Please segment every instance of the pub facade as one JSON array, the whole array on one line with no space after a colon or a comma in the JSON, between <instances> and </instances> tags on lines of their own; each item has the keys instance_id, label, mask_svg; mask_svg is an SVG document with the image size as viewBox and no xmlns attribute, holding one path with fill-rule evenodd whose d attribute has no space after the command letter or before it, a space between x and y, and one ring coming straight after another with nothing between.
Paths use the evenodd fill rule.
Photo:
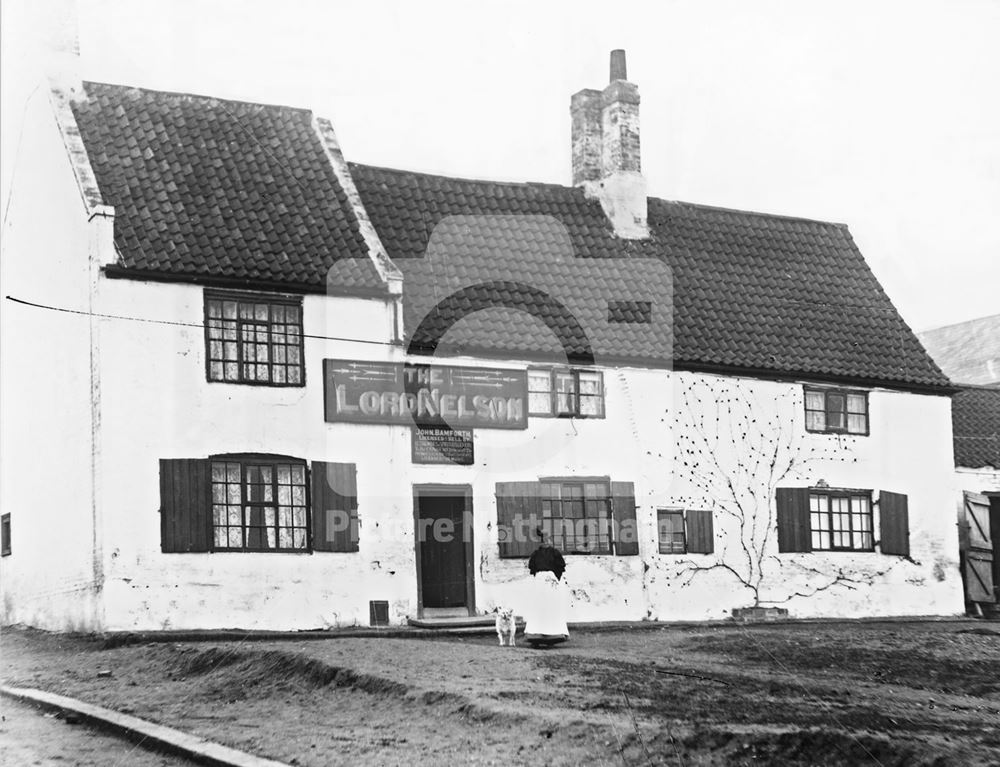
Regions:
<instances>
[{"instance_id":1,"label":"pub facade","mask_svg":"<svg viewBox=\"0 0 1000 767\"><path fill-rule=\"evenodd\" d=\"M949 385L889 303L842 225L649 199L638 161L638 92L615 55L608 87L573 95L573 185L509 184L452 178L346 163L330 123L303 110L63 79L34 104L9 219L3 315L3 620L59 630L117 631L227 628L305 630L477 615L521 601L528 557L543 530L566 555L571 621L692 620L727 617L735 607L776 604L801 617L957 613L963 608L957 545L950 517Z\"/></svg>"}]
</instances>

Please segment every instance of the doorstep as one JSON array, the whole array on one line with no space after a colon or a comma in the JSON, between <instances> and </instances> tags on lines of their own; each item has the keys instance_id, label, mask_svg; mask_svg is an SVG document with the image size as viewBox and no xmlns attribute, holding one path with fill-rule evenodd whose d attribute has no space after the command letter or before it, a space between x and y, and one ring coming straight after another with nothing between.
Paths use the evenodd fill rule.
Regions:
<instances>
[{"instance_id":1,"label":"doorstep","mask_svg":"<svg viewBox=\"0 0 1000 767\"><path fill-rule=\"evenodd\" d=\"M489 613L488 615L466 616L425 616L421 618L408 618L408 624L416 628L425 629L463 631L462 633L490 633L495 630L495 616ZM518 629L523 629L524 623L523 618L517 617L516 621Z\"/></svg>"}]
</instances>

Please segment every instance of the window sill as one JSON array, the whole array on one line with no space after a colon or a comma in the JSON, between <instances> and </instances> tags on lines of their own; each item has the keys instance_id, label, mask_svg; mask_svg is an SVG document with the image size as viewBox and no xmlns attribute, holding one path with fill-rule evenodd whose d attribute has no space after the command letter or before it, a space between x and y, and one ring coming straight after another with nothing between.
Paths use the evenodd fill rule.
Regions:
<instances>
[{"instance_id":1,"label":"window sill","mask_svg":"<svg viewBox=\"0 0 1000 767\"><path fill-rule=\"evenodd\" d=\"M606 415L584 415L564 413L556 414L528 413L529 418L555 419L576 420L606 420Z\"/></svg>"},{"instance_id":2,"label":"window sill","mask_svg":"<svg viewBox=\"0 0 1000 767\"><path fill-rule=\"evenodd\" d=\"M874 549L812 549L811 551L805 552L778 552L782 554L876 554L881 553Z\"/></svg>"},{"instance_id":3,"label":"window sill","mask_svg":"<svg viewBox=\"0 0 1000 767\"><path fill-rule=\"evenodd\" d=\"M231 554L296 554L301 555L315 553L310 549L246 549L224 548L215 548L206 553Z\"/></svg>"},{"instance_id":4,"label":"window sill","mask_svg":"<svg viewBox=\"0 0 1000 767\"><path fill-rule=\"evenodd\" d=\"M305 382L297 383L273 383L253 381L232 381L207 379L207 383L212 384L232 385L264 388L287 389L297 389L305 387Z\"/></svg>"},{"instance_id":5,"label":"window sill","mask_svg":"<svg viewBox=\"0 0 1000 767\"><path fill-rule=\"evenodd\" d=\"M863 437L870 436L870 431L862 432L851 432L844 430L836 430L826 429L822 430L814 429L810 429L806 428L807 433L814 434L822 434L842 436L846 436Z\"/></svg>"}]
</instances>

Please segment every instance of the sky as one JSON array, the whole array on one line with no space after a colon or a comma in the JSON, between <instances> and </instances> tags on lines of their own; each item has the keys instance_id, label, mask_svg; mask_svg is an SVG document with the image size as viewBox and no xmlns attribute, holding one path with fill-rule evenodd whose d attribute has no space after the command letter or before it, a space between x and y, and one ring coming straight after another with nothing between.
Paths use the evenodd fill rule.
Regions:
<instances>
[{"instance_id":1,"label":"sky","mask_svg":"<svg viewBox=\"0 0 1000 767\"><path fill-rule=\"evenodd\" d=\"M627 50L629 79L640 88L642 161L651 196L845 223L903 318L917 331L1000 312L1000 0L669 0L662 2L512 2L256 0L76 0L84 79L308 108L332 120L345 153L351 161L467 177L570 183L569 97L580 88L606 85L610 49ZM3 0L0 176L5 200L17 155L18 120L32 91L37 60L29 22L32 0Z\"/></svg>"}]
</instances>

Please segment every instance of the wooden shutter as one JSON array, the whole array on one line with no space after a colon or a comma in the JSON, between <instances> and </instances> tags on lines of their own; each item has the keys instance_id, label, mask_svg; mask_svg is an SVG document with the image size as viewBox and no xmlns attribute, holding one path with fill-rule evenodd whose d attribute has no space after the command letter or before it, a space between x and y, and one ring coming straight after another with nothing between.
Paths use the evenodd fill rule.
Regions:
<instances>
[{"instance_id":1,"label":"wooden shutter","mask_svg":"<svg viewBox=\"0 0 1000 767\"><path fill-rule=\"evenodd\" d=\"M964 492L964 510L967 539L967 546L974 548L990 551L993 549L990 519L990 501L988 497L979 493Z\"/></svg>"},{"instance_id":2,"label":"wooden shutter","mask_svg":"<svg viewBox=\"0 0 1000 767\"><path fill-rule=\"evenodd\" d=\"M898 555L908 557L910 552L909 545L908 510L908 500L907 495L880 490L879 497L880 527L880 547L883 554Z\"/></svg>"},{"instance_id":3,"label":"wooden shutter","mask_svg":"<svg viewBox=\"0 0 1000 767\"><path fill-rule=\"evenodd\" d=\"M810 492L808 488L778 488L776 492L778 543L779 552L812 552L809 512L809 496Z\"/></svg>"},{"instance_id":4,"label":"wooden shutter","mask_svg":"<svg viewBox=\"0 0 1000 767\"><path fill-rule=\"evenodd\" d=\"M996 601L996 588L993 537L998 533L991 526L990 500L987 496L977 493L965 492L963 514L960 530L960 538L964 580L967 600L971 602L992 603Z\"/></svg>"},{"instance_id":5,"label":"wooden shutter","mask_svg":"<svg viewBox=\"0 0 1000 767\"><path fill-rule=\"evenodd\" d=\"M992 563L992 556L974 548L962 553L966 592L966 598L971 602L996 603L995 585L993 580Z\"/></svg>"},{"instance_id":6,"label":"wooden shutter","mask_svg":"<svg viewBox=\"0 0 1000 767\"><path fill-rule=\"evenodd\" d=\"M210 462L206 459L160 459L160 481L161 551L168 553L195 552L206 552L211 550L212 533L210 471Z\"/></svg>"},{"instance_id":7,"label":"wooden shutter","mask_svg":"<svg viewBox=\"0 0 1000 767\"><path fill-rule=\"evenodd\" d=\"M503 482L496 484L497 517L499 553L501 558L513 558L528 557L538 545L534 535L535 528L541 525L541 484L536 482Z\"/></svg>"},{"instance_id":8,"label":"wooden shutter","mask_svg":"<svg viewBox=\"0 0 1000 767\"><path fill-rule=\"evenodd\" d=\"M687 510L686 515L687 531L686 529L687 549L688 553L700 553L709 554L714 552L714 533L712 512L708 510Z\"/></svg>"},{"instance_id":9,"label":"wooden shutter","mask_svg":"<svg viewBox=\"0 0 1000 767\"><path fill-rule=\"evenodd\" d=\"M356 465L349 463L332 463L312 461L312 547L313 551L354 552L359 551L359 529L357 493Z\"/></svg>"},{"instance_id":10,"label":"wooden shutter","mask_svg":"<svg viewBox=\"0 0 1000 767\"><path fill-rule=\"evenodd\" d=\"M634 556L639 554L639 550L634 487L633 482L611 482L611 488L614 520L615 526L615 553L620 556Z\"/></svg>"}]
</instances>

